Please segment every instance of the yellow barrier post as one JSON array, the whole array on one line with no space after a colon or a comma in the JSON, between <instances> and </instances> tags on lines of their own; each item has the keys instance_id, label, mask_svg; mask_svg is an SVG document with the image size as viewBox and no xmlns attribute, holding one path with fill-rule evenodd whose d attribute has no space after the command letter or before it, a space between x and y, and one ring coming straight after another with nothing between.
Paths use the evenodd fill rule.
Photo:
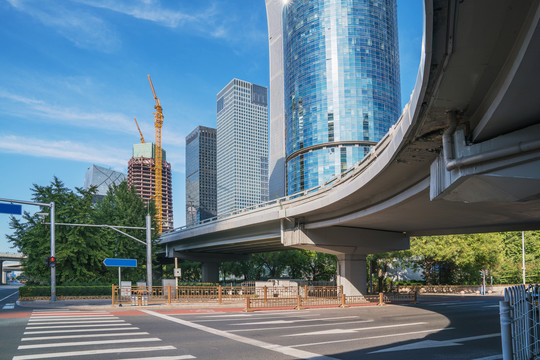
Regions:
<instances>
[{"instance_id":1,"label":"yellow barrier post","mask_svg":"<svg viewBox=\"0 0 540 360\"><path fill-rule=\"evenodd\" d=\"M417 302L417 293L415 290L413 293L413 304L416 304Z\"/></svg>"},{"instance_id":2,"label":"yellow barrier post","mask_svg":"<svg viewBox=\"0 0 540 360\"><path fill-rule=\"evenodd\" d=\"M138 305L141 306L142 306L142 291L137 291L138 295Z\"/></svg>"},{"instance_id":3,"label":"yellow barrier post","mask_svg":"<svg viewBox=\"0 0 540 360\"><path fill-rule=\"evenodd\" d=\"M341 303L340 307L343 308L349 307L346 304L346 297L344 293L341 293Z\"/></svg>"},{"instance_id":4,"label":"yellow barrier post","mask_svg":"<svg viewBox=\"0 0 540 360\"><path fill-rule=\"evenodd\" d=\"M297 306L295 308L296 310L300 310L304 309L302 307L302 298L299 294L297 297Z\"/></svg>"},{"instance_id":5,"label":"yellow barrier post","mask_svg":"<svg viewBox=\"0 0 540 360\"><path fill-rule=\"evenodd\" d=\"M247 312L253 312L253 309L252 311L250 301L250 297L248 294L245 299L245 307L244 311Z\"/></svg>"},{"instance_id":6,"label":"yellow barrier post","mask_svg":"<svg viewBox=\"0 0 540 360\"><path fill-rule=\"evenodd\" d=\"M266 306L267 304L267 286L264 286L264 302Z\"/></svg>"},{"instance_id":7,"label":"yellow barrier post","mask_svg":"<svg viewBox=\"0 0 540 360\"><path fill-rule=\"evenodd\" d=\"M308 297L308 287L306 284L304 287L305 296L304 294L306 300Z\"/></svg>"},{"instance_id":8,"label":"yellow barrier post","mask_svg":"<svg viewBox=\"0 0 540 360\"><path fill-rule=\"evenodd\" d=\"M172 295L171 290L172 290L170 285L168 285L167 290L168 300L167 298L168 304L169 305L171 305L171 301Z\"/></svg>"},{"instance_id":9,"label":"yellow barrier post","mask_svg":"<svg viewBox=\"0 0 540 360\"><path fill-rule=\"evenodd\" d=\"M222 303L222 287L220 284L218 287L218 302L220 306Z\"/></svg>"},{"instance_id":10,"label":"yellow barrier post","mask_svg":"<svg viewBox=\"0 0 540 360\"><path fill-rule=\"evenodd\" d=\"M379 301L378 305L380 306L384 305L384 295L381 291L381 293L379 293Z\"/></svg>"},{"instance_id":11,"label":"yellow barrier post","mask_svg":"<svg viewBox=\"0 0 540 360\"><path fill-rule=\"evenodd\" d=\"M112 284L112 306L116 305L115 304L115 286L116 285Z\"/></svg>"}]
</instances>

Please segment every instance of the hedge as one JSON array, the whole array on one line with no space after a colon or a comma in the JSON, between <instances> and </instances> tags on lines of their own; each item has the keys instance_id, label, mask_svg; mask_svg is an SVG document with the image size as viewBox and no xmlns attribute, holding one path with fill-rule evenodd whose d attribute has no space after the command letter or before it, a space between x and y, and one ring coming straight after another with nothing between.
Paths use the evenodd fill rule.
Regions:
<instances>
[{"instance_id":1,"label":"hedge","mask_svg":"<svg viewBox=\"0 0 540 360\"><path fill-rule=\"evenodd\" d=\"M111 286L110 285L106 286L56 286L56 296L92 296L111 295ZM51 292L50 286L29 286L27 285L19 288L19 297L37 297L50 296Z\"/></svg>"}]
</instances>

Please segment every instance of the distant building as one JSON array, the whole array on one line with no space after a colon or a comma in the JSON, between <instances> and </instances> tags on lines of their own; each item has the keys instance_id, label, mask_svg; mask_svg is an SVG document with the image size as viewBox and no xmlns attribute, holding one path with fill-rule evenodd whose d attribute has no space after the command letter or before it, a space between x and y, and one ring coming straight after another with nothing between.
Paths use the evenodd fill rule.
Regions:
<instances>
[{"instance_id":1,"label":"distant building","mask_svg":"<svg viewBox=\"0 0 540 360\"><path fill-rule=\"evenodd\" d=\"M218 93L217 98L217 214L223 214L263 202L268 200L268 121L267 88L234 78L230 83Z\"/></svg>"},{"instance_id":2,"label":"distant building","mask_svg":"<svg viewBox=\"0 0 540 360\"><path fill-rule=\"evenodd\" d=\"M129 160L128 167L128 185L135 188L136 193L144 200L152 200L155 196L155 175L154 171L155 165L155 147L153 143L140 143L133 145L133 157ZM162 149L162 209L163 231L165 231L173 229L172 183L171 170L171 165L166 160L166 151Z\"/></svg>"},{"instance_id":3,"label":"distant building","mask_svg":"<svg viewBox=\"0 0 540 360\"><path fill-rule=\"evenodd\" d=\"M106 195L108 191L110 186L119 184L126 179L126 174L119 172L96 165L92 165L87 171L85 177L84 185L84 189L87 190L92 186L97 186L97 191L94 196L94 200L100 200Z\"/></svg>"},{"instance_id":4,"label":"distant building","mask_svg":"<svg viewBox=\"0 0 540 360\"><path fill-rule=\"evenodd\" d=\"M216 129L202 126L199 126L186 137L186 149L185 153L186 159L186 225L193 225L203 220L211 218L216 216L217 212L216 171Z\"/></svg>"}]
</instances>

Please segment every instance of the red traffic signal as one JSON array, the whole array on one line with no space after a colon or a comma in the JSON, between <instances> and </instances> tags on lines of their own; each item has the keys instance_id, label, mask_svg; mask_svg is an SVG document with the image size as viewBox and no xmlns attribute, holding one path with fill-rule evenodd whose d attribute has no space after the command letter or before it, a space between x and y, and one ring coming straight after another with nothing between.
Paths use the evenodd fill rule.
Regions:
<instances>
[{"instance_id":1,"label":"red traffic signal","mask_svg":"<svg viewBox=\"0 0 540 360\"><path fill-rule=\"evenodd\" d=\"M53 256L52 255L49 259L49 266L54 267L55 265L56 258Z\"/></svg>"}]
</instances>

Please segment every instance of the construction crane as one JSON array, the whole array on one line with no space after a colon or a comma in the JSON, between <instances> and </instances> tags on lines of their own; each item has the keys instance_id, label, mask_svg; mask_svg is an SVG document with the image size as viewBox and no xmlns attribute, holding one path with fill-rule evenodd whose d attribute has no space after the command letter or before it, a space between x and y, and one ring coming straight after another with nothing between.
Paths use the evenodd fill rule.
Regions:
<instances>
[{"instance_id":1,"label":"construction crane","mask_svg":"<svg viewBox=\"0 0 540 360\"><path fill-rule=\"evenodd\" d=\"M140 135L141 143L145 143L144 137L142 133L140 128L136 119L136 117L134 117L134 120L135 122Z\"/></svg>"},{"instance_id":2,"label":"construction crane","mask_svg":"<svg viewBox=\"0 0 540 360\"><path fill-rule=\"evenodd\" d=\"M163 225L162 202L162 151L161 146L162 144L161 133L163 122L163 117L162 108L160 104L160 101L157 97L149 74L148 77L156 105L154 107L156 111L154 114L155 116L155 163L154 161L155 169L155 194L156 216L156 220L158 233L162 232Z\"/></svg>"}]
</instances>

